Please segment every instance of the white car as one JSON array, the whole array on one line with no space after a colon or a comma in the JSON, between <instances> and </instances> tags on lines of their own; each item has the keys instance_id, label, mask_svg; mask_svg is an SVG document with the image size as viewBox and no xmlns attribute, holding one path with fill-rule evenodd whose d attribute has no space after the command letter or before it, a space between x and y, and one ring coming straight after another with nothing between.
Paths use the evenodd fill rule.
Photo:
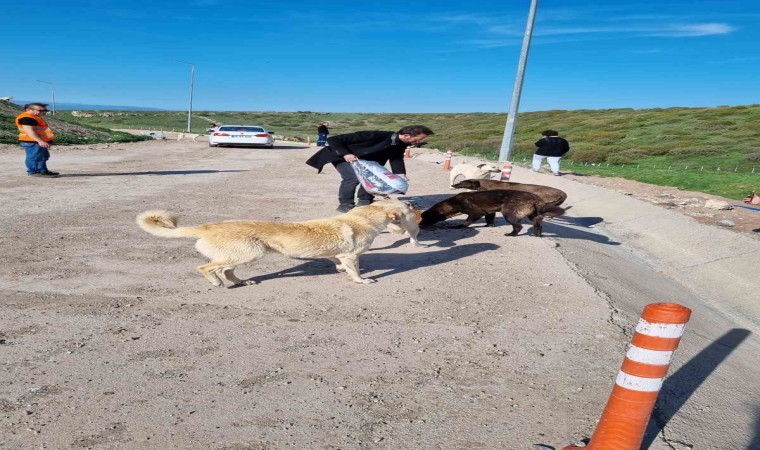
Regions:
<instances>
[{"instance_id":1,"label":"white car","mask_svg":"<svg viewBox=\"0 0 760 450\"><path fill-rule=\"evenodd\" d=\"M271 132L260 126L244 125L220 125L209 133L209 146L212 147L232 145L249 146L264 146L268 148L272 148L274 144L274 138Z\"/></svg>"}]
</instances>

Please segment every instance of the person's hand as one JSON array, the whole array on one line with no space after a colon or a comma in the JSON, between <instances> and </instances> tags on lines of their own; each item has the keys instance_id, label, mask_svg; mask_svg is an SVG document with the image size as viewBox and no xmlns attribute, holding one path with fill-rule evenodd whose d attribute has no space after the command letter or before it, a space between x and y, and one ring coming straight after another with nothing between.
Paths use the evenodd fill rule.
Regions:
<instances>
[{"instance_id":1,"label":"person's hand","mask_svg":"<svg viewBox=\"0 0 760 450\"><path fill-rule=\"evenodd\" d=\"M344 159L345 161L350 163L358 160L358 158L353 154L348 154L344 156Z\"/></svg>"},{"instance_id":2,"label":"person's hand","mask_svg":"<svg viewBox=\"0 0 760 450\"><path fill-rule=\"evenodd\" d=\"M50 144L46 141L41 141L38 143L40 147L45 148L49 148Z\"/></svg>"}]
</instances>

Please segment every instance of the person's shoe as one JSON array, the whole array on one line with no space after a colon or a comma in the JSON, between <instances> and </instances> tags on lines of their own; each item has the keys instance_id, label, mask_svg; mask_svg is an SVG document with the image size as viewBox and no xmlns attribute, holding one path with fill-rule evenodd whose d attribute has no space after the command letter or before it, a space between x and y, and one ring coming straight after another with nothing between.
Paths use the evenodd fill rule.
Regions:
<instances>
[{"instance_id":1,"label":"person's shoe","mask_svg":"<svg viewBox=\"0 0 760 450\"><path fill-rule=\"evenodd\" d=\"M37 173L33 173L29 174L29 176L36 177L51 178L55 178L59 176L57 174L55 175L48 173L43 172L39 172Z\"/></svg>"},{"instance_id":2,"label":"person's shoe","mask_svg":"<svg viewBox=\"0 0 760 450\"><path fill-rule=\"evenodd\" d=\"M57 176L61 174L59 172L49 171L45 171L44 174L49 175L53 175Z\"/></svg>"},{"instance_id":3,"label":"person's shoe","mask_svg":"<svg viewBox=\"0 0 760 450\"><path fill-rule=\"evenodd\" d=\"M367 206L373 203L372 201L363 201L361 200L356 203L356 207Z\"/></svg>"},{"instance_id":4,"label":"person's shoe","mask_svg":"<svg viewBox=\"0 0 760 450\"><path fill-rule=\"evenodd\" d=\"M353 209L355 205L351 204L340 204L336 209L338 212L345 213Z\"/></svg>"},{"instance_id":5,"label":"person's shoe","mask_svg":"<svg viewBox=\"0 0 760 450\"><path fill-rule=\"evenodd\" d=\"M554 176L558 176L562 175L558 172L553 173Z\"/></svg>"}]
</instances>

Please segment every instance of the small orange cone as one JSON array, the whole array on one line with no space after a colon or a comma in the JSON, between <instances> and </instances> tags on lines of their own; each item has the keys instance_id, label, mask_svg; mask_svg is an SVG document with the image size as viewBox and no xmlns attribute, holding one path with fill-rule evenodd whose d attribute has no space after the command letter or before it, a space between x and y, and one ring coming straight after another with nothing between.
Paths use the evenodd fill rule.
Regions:
<instances>
[{"instance_id":1,"label":"small orange cone","mask_svg":"<svg viewBox=\"0 0 760 450\"><path fill-rule=\"evenodd\" d=\"M449 151L446 152L446 154L443 166L443 170L447 172L452 170L451 169L451 161L453 153L450 149Z\"/></svg>"},{"instance_id":2,"label":"small orange cone","mask_svg":"<svg viewBox=\"0 0 760 450\"><path fill-rule=\"evenodd\" d=\"M755 193L755 191L752 191L749 195L742 200L744 203L751 204L760 204L760 197L758 197Z\"/></svg>"},{"instance_id":3,"label":"small orange cone","mask_svg":"<svg viewBox=\"0 0 760 450\"><path fill-rule=\"evenodd\" d=\"M510 162L504 162L502 166L501 173L500 181L504 182L508 182L510 180L513 166Z\"/></svg>"},{"instance_id":4,"label":"small orange cone","mask_svg":"<svg viewBox=\"0 0 760 450\"><path fill-rule=\"evenodd\" d=\"M311 137L309 136L307 136L307 145L311 146Z\"/></svg>"},{"instance_id":5,"label":"small orange cone","mask_svg":"<svg viewBox=\"0 0 760 450\"><path fill-rule=\"evenodd\" d=\"M689 321L691 310L681 305L669 303L657 303L646 306L637 325L628 350L599 423L586 449L591 450L639 450L663 380L669 368L673 353L678 347L685 325ZM562 450L579 448L571 445Z\"/></svg>"}]
</instances>

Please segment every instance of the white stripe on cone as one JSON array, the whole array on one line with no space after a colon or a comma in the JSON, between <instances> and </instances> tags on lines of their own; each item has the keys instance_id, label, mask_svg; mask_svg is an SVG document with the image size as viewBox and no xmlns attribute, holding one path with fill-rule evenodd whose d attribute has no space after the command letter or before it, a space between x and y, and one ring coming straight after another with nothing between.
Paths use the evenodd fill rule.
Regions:
<instances>
[{"instance_id":1,"label":"white stripe on cone","mask_svg":"<svg viewBox=\"0 0 760 450\"><path fill-rule=\"evenodd\" d=\"M621 371L620 371L616 378L616 384L621 387L631 390L642 392L657 392L661 389L663 378L647 378L634 376Z\"/></svg>"},{"instance_id":2,"label":"white stripe on cone","mask_svg":"<svg viewBox=\"0 0 760 450\"><path fill-rule=\"evenodd\" d=\"M673 351L662 351L645 349L631 345L626 354L627 358L635 362L653 365L669 365L673 355Z\"/></svg>"},{"instance_id":3,"label":"white stripe on cone","mask_svg":"<svg viewBox=\"0 0 760 450\"><path fill-rule=\"evenodd\" d=\"M642 334L653 337L668 338L679 338L683 335L685 324L650 323L642 319L641 318L636 327L635 331Z\"/></svg>"}]
</instances>

